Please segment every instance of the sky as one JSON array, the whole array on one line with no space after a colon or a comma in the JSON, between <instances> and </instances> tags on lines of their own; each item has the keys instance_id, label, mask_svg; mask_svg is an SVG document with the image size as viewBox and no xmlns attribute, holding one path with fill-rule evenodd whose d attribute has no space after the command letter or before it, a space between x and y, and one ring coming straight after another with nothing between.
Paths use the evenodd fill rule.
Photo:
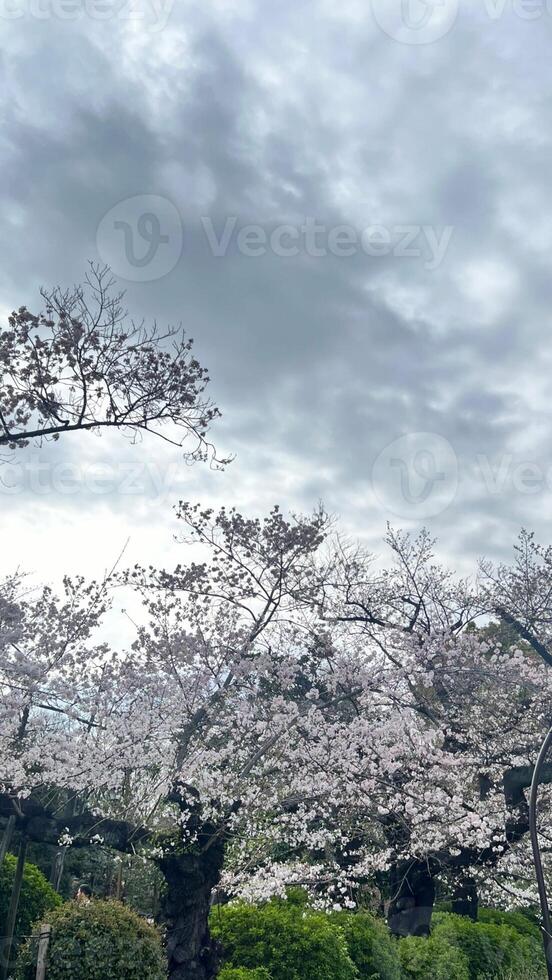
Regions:
<instances>
[{"instance_id":1,"label":"sky","mask_svg":"<svg viewBox=\"0 0 552 980\"><path fill-rule=\"evenodd\" d=\"M277 502L284 510L309 511L321 500L345 530L379 552L387 523L414 530L426 525L439 539L439 553L460 571L472 568L481 554L506 558L521 525L549 540L552 469L550 442L552 179L552 4L535 0L346 0L338 4L322 0L0 0L1 212L4 245L0 267L1 318L20 305L39 310L39 288L82 281L89 260L111 264L131 315L164 325L182 322L211 377L210 394L224 415L211 432L220 453L236 455L224 472L184 464L178 452L152 437L133 447L123 436L72 436L21 454L0 470L0 574L19 566L50 582L66 571L97 575L110 566L128 540L125 560L166 565L184 559L172 508L180 498L262 514Z\"/></svg>"}]
</instances>

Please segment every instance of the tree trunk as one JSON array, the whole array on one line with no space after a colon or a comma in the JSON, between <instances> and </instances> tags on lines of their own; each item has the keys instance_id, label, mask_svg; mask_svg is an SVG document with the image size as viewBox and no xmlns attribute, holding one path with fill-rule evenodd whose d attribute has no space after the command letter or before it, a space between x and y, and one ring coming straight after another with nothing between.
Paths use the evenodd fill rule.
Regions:
<instances>
[{"instance_id":1,"label":"tree trunk","mask_svg":"<svg viewBox=\"0 0 552 980\"><path fill-rule=\"evenodd\" d=\"M115 879L114 897L117 901L121 901L123 896L123 866L122 868L123 857L121 856L118 863Z\"/></svg>"},{"instance_id":2,"label":"tree trunk","mask_svg":"<svg viewBox=\"0 0 552 980\"><path fill-rule=\"evenodd\" d=\"M472 879L468 877L460 879L456 885L452 901L452 912L469 918L474 921L477 921L479 900L476 886Z\"/></svg>"},{"instance_id":3,"label":"tree trunk","mask_svg":"<svg viewBox=\"0 0 552 980\"><path fill-rule=\"evenodd\" d=\"M16 824L16 818L14 814L9 816L4 832L0 841L0 867L2 866L7 852L10 846L13 834Z\"/></svg>"},{"instance_id":4,"label":"tree trunk","mask_svg":"<svg viewBox=\"0 0 552 980\"><path fill-rule=\"evenodd\" d=\"M64 865L67 848L58 848L54 856L52 863L50 878L50 883L56 891L59 891Z\"/></svg>"},{"instance_id":5,"label":"tree trunk","mask_svg":"<svg viewBox=\"0 0 552 980\"><path fill-rule=\"evenodd\" d=\"M196 849L187 853L169 853L156 862L165 877L166 888L161 899L161 919L167 930L168 980L214 980L218 969L218 958L216 946L209 933L208 921L212 893L220 878L224 854L223 842L211 833L201 835Z\"/></svg>"},{"instance_id":6,"label":"tree trunk","mask_svg":"<svg viewBox=\"0 0 552 980\"><path fill-rule=\"evenodd\" d=\"M391 899L388 910L388 923L391 931L398 936L416 935L421 936L429 935L435 897L435 883L426 863L413 861L399 864L392 869L390 877Z\"/></svg>"}]
</instances>

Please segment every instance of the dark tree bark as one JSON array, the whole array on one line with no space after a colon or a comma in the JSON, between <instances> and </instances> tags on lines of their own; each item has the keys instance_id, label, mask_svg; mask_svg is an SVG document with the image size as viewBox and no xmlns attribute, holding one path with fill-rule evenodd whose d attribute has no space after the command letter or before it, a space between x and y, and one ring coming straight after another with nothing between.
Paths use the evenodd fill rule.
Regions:
<instances>
[{"instance_id":1,"label":"dark tree bark","mask_svg":"<svg viewBox=\"0 0 552 980\"><path fill-rule=\"evenodd\" d=\"M427 863L419 861L413 861L397 864L391 869L390 878L391 899L388 910L388 924L393 934L400 936L414 935L421 936L429 935L435 897L435 885L433 876Z\"/></svg>"},{"instance_id":2,"label":"dark tree bark","mask_svg":"<svg viewBox=\"0 0 552 980\"><path fill-rule=\"evenodd\" d=\"M217 974L219 963L217 946L210 936L208 921L212 894L220 879L224 855L224 842L213 827L205 827L199 836L198 845L187 853L167 854L157 862L166 882L166 889L161 901L161 920L167 928L167 950L169 973L169 980L212 980Z\"/></svg>"},{"instance_id":3,"label":"dark tree bark","mask_svg":"<svg viewBox=\"0 0 552 980\"><path fill-rule=\"evenodd\" d=\"M216 826L204 825L198 829L197 843L186 853L179 846L156 861L165 879L166 888L161 899L161 920L167 929L167 952L169 967L169 980L213 980L217 973L218 965L217 947L209 934L208 921L212 894L220 879L224 857L224 835ZM100 832L106 844L123 853L132 853L138 845L150 839L150 830L124 821L97 817L86 810L76 815L58 801L55 813L33 797L17 800L17 827L31 840L56 846L61 833L67 829L74 839L73 847L88 847L92 835ZM4 794L0 794L0 819L8 820L14 809L12 800Z\"/></svg>"},{"instance_id":4,"label":"dark tree bark","mask_svg":"<svg viewBox=\"0 0 552 980\"><path fill-rule=\"evenodd\" d=\"M8 817L6 825L2 833L0 841L0 867L2 866L7 852L8 852L13 834L16 824L16 816L13 814Z\"/></svg>"},{"instance_id":5,"label":"dark tree bark","mask_svg":"<svg viewBox=\"0 0 552 980\"><path fill-rule=\"evenodd\" d=\"M74 847L90 847L90 838L100 832L106 846L112 847L122 853L133 853L138 845L150 839L151 833L148 829L133 824L127 821L108 818L99 818L87 809L76 815L71 802L65 802L61 793L46 807L37 795L14 799L7 794L0 794L0 821L8 823L15 810L17 831L24 831L29 840L58 847L60 835L67 830L74 839Z\"/></svg>"},{"instance_id":6,"label":"dark tree bark","mask_svg":"<svg viewBox=\"0 0 552 980\"><path fill-rule=\"evenodd\" d=\"M455 886L452 902L452 912L469 918L473 921L477 921L479 902L479 898L477 888L473 880L468 877L461 877L458 881Z\"/></svg>"}]
</instances>

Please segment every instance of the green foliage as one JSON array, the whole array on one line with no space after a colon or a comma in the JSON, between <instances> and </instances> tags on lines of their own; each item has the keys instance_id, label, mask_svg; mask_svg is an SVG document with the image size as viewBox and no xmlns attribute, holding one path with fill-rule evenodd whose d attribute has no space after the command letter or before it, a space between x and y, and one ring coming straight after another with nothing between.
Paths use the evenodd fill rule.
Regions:
<instances>
[{"instance_id":1,"label":"green foliage","mask_svg":"<svg viewBox=\"0 0 552 980\"><path fill-rule=\"evenodd\" d=\"M483 977L497 977L510 974L517 976L525 974L539 978L543 975L544 957L540 941L534 934L526 935L509 925L492 922L475 922L458 915L438 913L434 918L434 936L444 940L464 953L469 964L469 980L479 980Z\"/></svg>"},{"instance_id":2,"label":"green foliage","mask_svg":"<svg viewBox=\"0 0 552 980\"><path fill-rule=\"evenodd\" d=\"M428 938L410 936L400 940L399 945L399 953L405 980L470 980L469 965L467 957L460 949L453 946L443 937L437 935L433 935Z\"/></svg>"},{"instance_id":3,"label":"green foliage","mask_svg":"<svg viewBox=\"0 0 552 980\"><path fill-rule=\"evenodd\" d=\"M292 886L286 889L286 899L285 901L287 905L294 905L304 909L308 908L310 899L307 890L297 886Z\"/></svg>"},{"instance_id":4,"label":"green foliage","mask_svg":"<svg viewBox=\"0 0 552 980\"><path fill-rule=\"evenodd\" d=\"M47 980L111 980L165 980L167 973L159 935L155 929L131 910L120 903L112 901L92 901L88 902L71 902L52 912L47 918L53 929L47 959ZM36 940L31 940L23 948L18 959L16 976L18 980L34 980L36 965Z\"/></svg>"},{"instance_id":5,"label":"green foliage","mask_svg":"<svg viewBox=\"0 0 552 980\"><path fill-rule=\"evenodd\" d=\"M15 933L16 937L22 940L31 934L33 923L47 912L61 904L61 898L48 882L40 870L33 864L25 863ZM7 854L0 870L0 933L2 930L7 918L17 861L13 855Z\"/></svg>"},{"instance_id":6,"label":"green foliage","mask_svg":"<svg viewBox=\"0 0 552 980\"><path fill-rule=\"evenodd\" d=\"M430 938L410 937L400 940L399 951L405 980L544 980L546 973L544 957L538 926L521 912L507 913L496 910L481 910L478 922L450 913L436 913L433 918L433 932Z\"/></svg>"},{"instance_id":7,"label":"green foliage","mask_svg":"<svg viewBox=\"0 0 552 980\"><path fill-rule=\"evenodd\" d=\"M258 907L242 904L215 908L211 918L211 929L214 937L222 942L229 966L254 968L265 967L273 980L356 980L357 972L349 956L343 932L327 915L309 910L297 905L273 901Z\"/></svg>"},{"instance_id":8,"label":"green foliage","mask_svg":"<svg viewBox=\"0 0 552 980\"><path fill-rule=\"evenodd\" d=\"M259 968L251 970L244 967L233 967L226 965L218 975L218 980L271 980L270 975L264 968Z\"/></svg>"},{"instance_id":9,"label":"green foliage","mask_svg":"<svg viewBox=\"0 0 552 980\"><path fill-rule=\"evenodd\" d=\"M393 938L384 922L367 912L353 913L342 912L333 914L331 919L339 924L344 933L350 957L357 968L360 980L401 980L401 967L397 941Z\"/></svg>"},{"instance_id":10,"label":"green foliage","mask_svg":"<svg viewBox=\"0 0 552 980\"><path fill-rule=\"evenodd\" d=\"M142 855L121 855L105 846L100 847L70 848L66 850L59 889L60 895L65 899L73 898L78 884L87 884L97 898L107 898L114 894L114 887L119 867L122 863L124 886L124 902L142 915L155 916L158 911L157 899L163 884L163 877L152 861L144 862ZM54 852L51 848L46 849L43 845L30 842L28 849L28 858L39 867L48 878L51 872Z\"/></svg>"},{"instance_id":11,"label":"green foliage","mask_svg":"<svg viewBox=\"0 0 552 980\"><path fill-rule=\"evenodd\" d=\"M521 913L504 913L493 910L482 910L481 921L475 923L464 917L448 913L435 913L432 935L428 938L408 937L398 942L391 936L384 922L366 911L355 913L339 912L328 915L310 910L303 893L295 889L285 902L274 900L260 907L241 904L215 908L211 918L212 934L223 944L227 964L219 980L373 980L544 980L545 966L538 926Z\"/></svg>"},{"instance_id":12,"label":"green foliage","mask_svg":"<svg viewBox=\"0 0 552 980\"><path fill-rule=\"evenodd\" d=\"M498 925L506 925L515 929L523 935L535 938L542 942L541 930L536 919L521 911L513 911L507 912L494 909L480 908L478 915L478 921L484 923L492 923Z\"/></svg>"}]
</instances>

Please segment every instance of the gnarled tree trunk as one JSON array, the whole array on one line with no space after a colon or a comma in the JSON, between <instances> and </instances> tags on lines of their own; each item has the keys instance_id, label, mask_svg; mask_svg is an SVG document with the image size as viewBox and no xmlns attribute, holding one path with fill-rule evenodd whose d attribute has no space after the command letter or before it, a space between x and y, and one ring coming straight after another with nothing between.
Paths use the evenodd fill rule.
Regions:
<instances>
[{"instance_id":1,"label":"gnarled tree trunk","mask_svg":"<svg viewBox=\"0 0 552 980\"><path fill-rule=\"evenodd\" d=\"M169 980L213 980L218 970L217 948L209 933L208 921L212 892L218 883L223 866L224 848L223 841L213 834L213 828L205 828L194 850L186 853L169 853L157 861L166 881L166 890L161 899L161 920L167 928L167 948Z\"/></svg>"}]
</instances>

